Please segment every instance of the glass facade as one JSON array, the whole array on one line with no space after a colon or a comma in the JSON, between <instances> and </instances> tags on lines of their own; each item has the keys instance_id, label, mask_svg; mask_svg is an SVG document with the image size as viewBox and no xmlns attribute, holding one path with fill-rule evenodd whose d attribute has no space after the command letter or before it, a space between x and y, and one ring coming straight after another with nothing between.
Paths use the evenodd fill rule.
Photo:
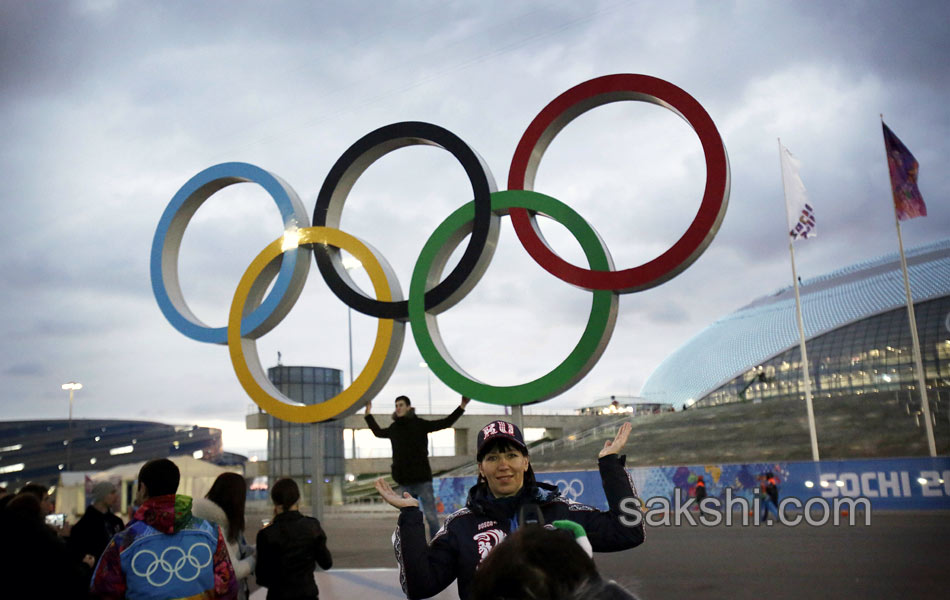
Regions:
<instances>
[{"instance_id":1,"label":"glass facade","mask_svg":"<svg viewBox=\"0 0 950 600\"><path fill-rule=\"evenodd\" d=\"M807 341L812 396L829 398L879 392L917 391L918 383L907 311L904 306L845 326ZM756 399L804 398L805 391L801 370L801 350L796 346L750 369L698 400L694 405L700 407ZM938 403L945 396L950 400L950 296L914 305L924 373L931 403Z\"/></svg>"},{"instance_id":2,"label":"glass facade","mask_svg":"<svg viewBox=\"0 0 950 600\"><path fill-rule=\"evenodd\" d=\"M917 387L903 276L897 253L856 264L807 280L800 284L801 304L812 388L818 398L863 394L877 391L904 393ZM803 392L794 288L790 286L754 300L746 306L717 320L668 356L646 380L639 395L650 402L668 402L674 406L708 406L746 399L799 398ZM950 337L950 239L906 251L908 275L914 302L927 385L937 392L934 396L948 395L948 341Z\"/></svg>"},{"instance_id":3,"label":"glass facade","mask_svg":"<svg viewBox=\"0 0 950 600\"><path fill-rule=\"evenodd\" d=\"M324 476L332 481L340 480L344 473L343 420L314 424L303 424L287 422L268 415L268 473L271 481L284 477L294 478L300 488L303 499L310 499L314 470L314 433L317 426L323 430L323 447L322 451ZM342 371L330 368L302 366L279 366L268 368L268 378L283 394L295 401L308 405L320 403L342 392Z\"/></svg>"}]
</instances>

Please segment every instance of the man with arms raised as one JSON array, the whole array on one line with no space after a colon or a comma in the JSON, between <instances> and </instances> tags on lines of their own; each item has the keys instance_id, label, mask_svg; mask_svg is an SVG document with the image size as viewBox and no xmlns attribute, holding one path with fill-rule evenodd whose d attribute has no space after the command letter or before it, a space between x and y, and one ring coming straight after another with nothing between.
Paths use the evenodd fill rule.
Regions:
<instances>
[{"instance_id":1,"label":"man with arms raised","mask_svg":"<svg viewBox=\"0 0 950 600\"><path fill-rule=\"evenodd\" d=\"M408 396L398 396L395 401L395 410L392 417L392 424L384 428L379 427L371 413L371 402L365 405L365 421L376 437L389 438L392 446L392 477L400 486L399 491L408 493L419 501L429 527L429 537L434 536L440 527L436 509L432 484L432 473L428 458L428 433L451 427L461 416L470 399L463 396L459 407L443 419L431 421L418 418Z\"/></svg>"}]
</instances>

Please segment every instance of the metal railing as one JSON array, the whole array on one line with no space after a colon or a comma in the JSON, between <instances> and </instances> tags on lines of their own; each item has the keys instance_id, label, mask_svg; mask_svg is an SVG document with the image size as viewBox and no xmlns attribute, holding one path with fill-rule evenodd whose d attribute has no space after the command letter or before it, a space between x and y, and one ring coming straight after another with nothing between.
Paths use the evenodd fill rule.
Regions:
<instances>
[{"instance_id":1,"label":"metal railing","mask_svg":"<svg viewBox=\"0 0 950 600\"><path fill-rule=\"evenodd\" d=\"M573 416L578 414L580 409L571 408L553 409L540 407L523 407L523 415L548 416ZM466 409L466 415L493 415L502 416L511 414L500 407L495 405L471 403ZM448 415L457 407L458 403L450 404L445 402L434 406L431 414ZM255 403L246 404L246 415L257 414L268 414ZM430 413L422 411L424 407L419 406L419 415L429 415ZM391 407L382 413L389 414Z\"/></svg>"},{"instance_id":2,"label":"metal railing","mask_svg":"<svg viewBox=\"0 0 950 600\"><path fill-rule=\"evenodd\" d=\"M595 439L614 435L622 423L630 421L631 417L628 415L622 418L571 434L563 438L539 443L533 446L529 444L530 454L536 457L554 453L586 444ZM475 476L477 472L477 464L473 462L441 473L438 477L458 477ZM643 415L635 418L646 418L653 415Z\"/></svg>"},{"instance_id":3,"label":"metal railing","mask_svg":"<svg viewBox=\"0 0 950 600\"><path fill-rule=\"evenodd\" d=\"M352 449L349 444L344 447L345 454L344 458L348 460L353 458L360 459L392 458L392 447L376 447L378 448L356 446L356 457L352 456ZM430 453L430 458L440 457L451 457L456 456L455 451L455 445L451 446L435 446L431 455Z\"/></svg>"},{"instance_id":4,"label":"metal railing","mask_svg":"<svg viewBox=\"0 0 950 600\"><path fill-rule=\"evenodd\" d=\"M624 423L630 421L631 417L628 416L603 424L594 427L577 433L571 434L566 437L542 443L530 449L531 453L536 456L553 453L564 449L573 448L579 445L586 445L591 439L603 437L605 435L615 434L617 429ZM637 418L647 417L651 415L643 415Z\"/></svg>"}]
</instances>

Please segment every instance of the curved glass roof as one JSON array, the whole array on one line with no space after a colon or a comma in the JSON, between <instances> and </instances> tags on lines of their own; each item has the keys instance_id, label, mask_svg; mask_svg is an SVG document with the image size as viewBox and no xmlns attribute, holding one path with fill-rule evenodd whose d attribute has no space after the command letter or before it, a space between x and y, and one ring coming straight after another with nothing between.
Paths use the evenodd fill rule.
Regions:
<instances>
[{"instance_id":1,"label":"curved glass roof","mask_svg":"<svg viewBox=\"0 0 950 600\"><path fill-rule=\"evenodd\" d=\"M795 313L794 287L789 286L770 295L759 298L735 312L716 321L667 357L648 378L639 395L652 402L668 402L678 406L691 399L697 400L754 366L799 344L799 336ZM850 323L906 305L906 298L898 253L893 253L876 259L859 263L805 281L799 286L806 341ZM950 295L950 238L933 244L905 251L914 304Z\"/></svg>"}]
</instances>

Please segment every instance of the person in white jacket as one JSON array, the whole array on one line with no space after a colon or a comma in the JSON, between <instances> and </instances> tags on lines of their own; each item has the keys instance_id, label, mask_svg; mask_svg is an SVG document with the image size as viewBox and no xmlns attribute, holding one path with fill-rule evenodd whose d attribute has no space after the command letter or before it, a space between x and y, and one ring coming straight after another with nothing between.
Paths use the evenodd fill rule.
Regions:
<instances>
[{"instance_id":1,"label":"person in white jacket","mask_svg":"<svg viewBox=\"0 0 950 600\"><path fill-rule=\"evenodd\" d=\"M249 594L247 578L254 570L256 563L256 555L254 546L247 544L244 535L245 521L246 483L243 477L236 473L222 473L216 479L205 498L194 498L192 506L192 515L218 524L222 530L236 577L239 583L239 600L247 600Z\"/></svg>"}]
</instances>

